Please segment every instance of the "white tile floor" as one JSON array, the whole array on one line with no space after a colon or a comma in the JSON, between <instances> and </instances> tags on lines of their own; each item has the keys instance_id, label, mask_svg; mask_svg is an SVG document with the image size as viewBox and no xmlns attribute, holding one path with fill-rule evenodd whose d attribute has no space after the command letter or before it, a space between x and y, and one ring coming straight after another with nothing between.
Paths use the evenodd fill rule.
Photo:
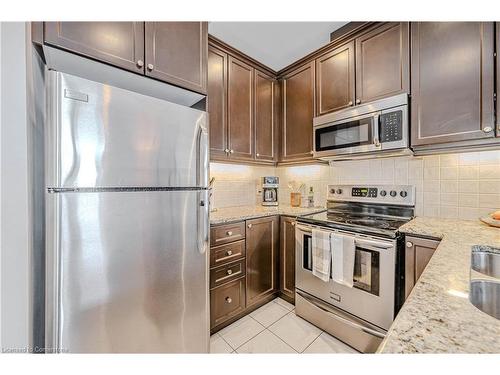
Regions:
<instances>
[{"instance_id":1,"label":"white tile floor","mask_svg":"<svg viewBox=\"0 0 500 375\"><path fill-rule=\"evenodd\" d=\"M358 352L315 326L295 315L294 306L279 298L272 301L249 314L211 336L210 347L210 353L356 353Z\"/></svg>"}]
</instances>

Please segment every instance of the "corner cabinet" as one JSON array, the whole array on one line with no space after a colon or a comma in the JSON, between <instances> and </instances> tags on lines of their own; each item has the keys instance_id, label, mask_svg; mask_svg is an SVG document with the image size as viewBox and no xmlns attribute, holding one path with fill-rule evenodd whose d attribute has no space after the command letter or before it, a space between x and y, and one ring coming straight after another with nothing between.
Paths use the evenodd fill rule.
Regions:
<instances>
[{"instance_id":1,"label":"corner cabinet","mask_svg":"<svg viewBox=\"0 0 500 375\"><path fill-rule=\"evenodd\" d=\"M495 135L494 102L494 22L421 22L411 24L412 76L411 120L412 126L411 143L415 150L423 148L439 148L451 146L470 146L499 141L494 139Z\"/></svg>"},{"instance_id":2,"label":"corner cabinet","mask_svg":"<svg viewBox=\"0 0 500 375\"><path fill-rule=\"evenodd\" d=\"M208 35L206 22L44 22L44 43L134 72L194 91L205 94L207 81L206 75Z\"/></svg>"},{"instance_id":3,"label":"corner cabinet","mask_svg":"<svg viewBox=\"0 0 500 375\"><path fill-rule=\"evenodd\" d=\"M282 100L283 104L282 115L282 133L280 163L308 161L312 160L313 140L312 141L315 94L315 66L314 62L310 62L292 71L284 76L282 80Z\"/></svg>"},{"instance_id":4,"label":"corner cabinet","mask_svg":"<svg viewBox=\"0 0 500 375\"><path fill-rule=\"evenodd\" d=\"M246 233L246 242L247 246L246 265L247 280L246 285L246 294L247 308L258 303L275 294L278 290L279 225L279 216L273 216L256 219L246 221L247 226Z\"/></svg>"},{"instance_id":5,"label":"corner cabinet","mask_svg":"<svg viewBox=\"0 0 500 375\"><path fill-rule=\"evenodd\" d=\"M250 61L240 56L236 57L223 46L215 45L210 43L208 53L208 102L210 145L210 161L235 162L254 164L275 164L277 159L277 136L279 89L273 74L257 67Z\"/></svg>"},{"instance_id":6,"label":"corner cabinet","mask_svg":"<svg viewBox=\"0 0 500 375\"><path fill-rule=\"evenodd\" d=\"M296 218L283 216L280 219L280 296L293 304L295 303L295 228Z\"/></svg>"}]
</instances>

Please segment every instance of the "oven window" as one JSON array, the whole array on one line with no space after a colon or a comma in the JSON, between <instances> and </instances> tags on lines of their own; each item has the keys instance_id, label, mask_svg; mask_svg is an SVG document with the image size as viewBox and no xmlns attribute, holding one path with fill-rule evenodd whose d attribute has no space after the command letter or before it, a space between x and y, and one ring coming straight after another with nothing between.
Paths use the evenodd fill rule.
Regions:
<instances>
[{"instance_id":1,"label":"oven window","mask_svg":"<svg viewBox=\"0 0 500 375\"><path fill-rule=\"evenodd\" d=\"M315 130L316 151L323 151L373 144L373 137L372 133L373 125L373 116L340 124L323 127Z\"/></svg>"},{"instance_id":2,"label":"oven window","mask_svg":"<svg viewBox=\"0 0 500 375\"><path fill-rule=\"evenodd\" d=\"M302 267L312 272L312 236L310 235L304 235L303 238L303 262Z\"/></svg>"},{"instance_id":3,"label":"oven window","mask_svg":"<svg viewBox=\"0 0 500 375\"><path fill-rule=\"evenodd\" d=\"M379 294L379 273L380 265L379 252L373 251L356 246L355 257L353 281L353 286L356 288L378 296Z\"/></svg>"}]
</instances>

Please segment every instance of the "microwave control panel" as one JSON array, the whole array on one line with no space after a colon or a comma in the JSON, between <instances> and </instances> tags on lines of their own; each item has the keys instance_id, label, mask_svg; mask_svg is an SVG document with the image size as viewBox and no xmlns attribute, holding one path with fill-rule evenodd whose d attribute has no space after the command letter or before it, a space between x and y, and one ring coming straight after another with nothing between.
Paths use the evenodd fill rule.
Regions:
<instances>
[{"instance_id":1,"label":"microwave control panel","mask_svg":"<svg viewBox=\"0 0 500 375\"><path fill-rule=\"evenodd\" d=\"M403 136L402 121L402 113L401 109L393 112L385 113L380 115L380 143L398 141L402 140Z\"/></svg>"}]
</instances>

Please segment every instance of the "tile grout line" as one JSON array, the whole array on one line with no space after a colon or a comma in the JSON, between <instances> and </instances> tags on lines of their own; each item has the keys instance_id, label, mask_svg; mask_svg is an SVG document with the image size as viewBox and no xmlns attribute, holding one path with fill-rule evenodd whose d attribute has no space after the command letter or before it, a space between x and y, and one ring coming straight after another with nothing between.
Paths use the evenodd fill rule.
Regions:
<instances>
[{"instance_id":1,"label":"tile grout line","mask_svg":"<svg viewBox=\"0 0 500 375\"><path fill-rule=\"evenodd\" d=\"M248 342L258 335L266 329L262 324L255 319L249 315L245 315L247 316L251 319L258 323L258 324L264 328L264 329L260 331L256 334L244 342L236 348L233 348L235 352L240 348ZM230 344L229 345L232 347Z\"/></svg>"},{"instance_id":2,"label":"tile grout line","mask_svg":"<svg viewBox=\"0 0 500 375\"><path fill-rule=\"evenodd\" d=\"M218 333L216 333L232 350L233 351L229 353L231 353L235 351L235 349L225 340L223 336Z\"/></svg>"},{"instance_id":3,"label":"tile grout line","mask_svg":"<svg viewBox=\"0 0 500 375\"><path fill-rule=\"evenodd\" d=\"M299 352L302 354L316 341L318 340L321 335L322 335L324 331L322 329L321 332L310 344L306 346L302 352Z\"/></svg>"},{"instance_id":4,"label":"tile grout line","mask_svg":"<svg viewBox=\"0 0 500 375\"><path fill-rule=\"evenodd\" d=\"M299 352L289 344L276 334L268 329L267 329L270 333L276 337L286 345L292 349L295 353L300 354L300 352Z\"/></svg>"}]
</instances>

